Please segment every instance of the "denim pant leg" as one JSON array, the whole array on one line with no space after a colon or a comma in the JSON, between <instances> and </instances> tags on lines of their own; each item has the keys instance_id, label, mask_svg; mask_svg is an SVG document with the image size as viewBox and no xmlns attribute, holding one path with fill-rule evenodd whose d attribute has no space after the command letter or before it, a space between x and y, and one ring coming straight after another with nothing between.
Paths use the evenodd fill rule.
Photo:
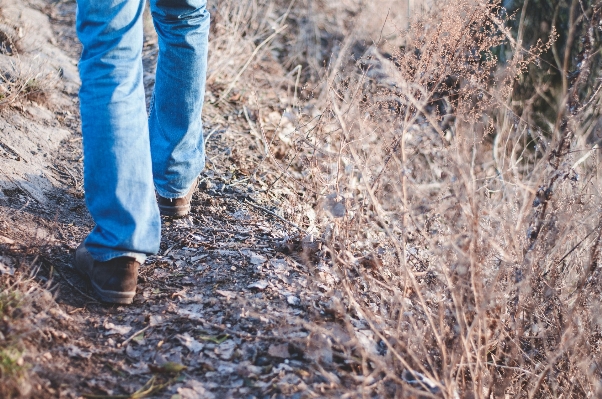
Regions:
<instances>
[{"instance_id":1,"label":"denim pant leg","mask_svg":"<svg viewBox=\"0 0 602 399\"><path fill-rule=\"evenodd\" d=\"M151 153L143 81L141 54L143 39L142 17L145 0L78 0L76 29L83 48L79 66L82 84L80 95L84 155L84 183L86 203L96 225L85 241L86 247L96 260L104 261L121 256L131 256L143 261L146 254L157 253L160 242L160 219L153 186Z\"/></svg>"},{"instance_id":2,"label":"denim pant leg","mask_svg":"<svg viewBox=\"0 0 602 399\"><path fill-rule=\"evenodd\" d=\"M176 198L185 196L193 183L204 167L205 163L205 155L201 114L204 99L210 17L206 7L206 0L150 0L151 11L158 36L159 50L156 79L149 120L154 182L157 193L166 198Z\"/></svg>"}]
</instances>

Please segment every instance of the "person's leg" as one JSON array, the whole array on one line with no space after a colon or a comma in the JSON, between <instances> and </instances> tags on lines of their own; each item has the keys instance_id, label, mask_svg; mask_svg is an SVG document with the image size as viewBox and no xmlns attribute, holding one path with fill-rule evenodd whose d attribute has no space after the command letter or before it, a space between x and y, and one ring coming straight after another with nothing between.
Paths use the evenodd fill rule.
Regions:
<instances>
[{"instance_id":1,"label":"person's leg","mask_svg":"<svg viewBox=\"0 0 602 399\"><path fill-rule=\"evenodd\" d=\"M163 199L186 198L205 164L205 155L201 114L204 98L210 16L206 8L206 0L150 0L151 11L159 40L159 53L155 87L151 105L149 121L154 183L161 204Z\"/></svg>"},{"instance_id":2,"label":"person's leg","mask_svg":"<svg viewBox=\"0 0 602 399\"><path fill-rule=\"evenodd\" d=\"M160 242L160 219L153 186L151 154L143 84L141 53L143 41L142 15L144 8L144 0L78 0L77 23L77 33L83 45L83 50L79 66L82 83L80 94L84 154L84 183L86 203L96 225L85 241L85 247L96 261L103 262L120 257L131 257L143 263L146 254L157 253Z\"/></svg>"}]
</instances>

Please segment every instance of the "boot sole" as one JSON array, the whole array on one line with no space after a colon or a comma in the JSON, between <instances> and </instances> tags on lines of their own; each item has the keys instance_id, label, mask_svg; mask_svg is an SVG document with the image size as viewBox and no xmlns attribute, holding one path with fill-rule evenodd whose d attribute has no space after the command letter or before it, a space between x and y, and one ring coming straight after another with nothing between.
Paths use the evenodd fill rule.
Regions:
<instances>
[{"instance_id":1,"label":"boot sole","mask_svg":"<svg viewBox=\"0 0 602 399\"><path fill-rule=\"evenodd\" d=\"M95 292L103 302L121 304L131 304L135 295L135 291L133 292L123 292L107 290L104 290L99 287L91 280L92 287L93 287Z\"/></svg>"},{"instance_id":2,"label":"boot sole","mask_svg":"<svg viewBox=\"0 0 602 399\"><path fill-rule=\"evenodd\" d=\"M188 215L190 211L191 207L190 205L174 207L164 206L159 205L160 214L164 216L175 217L183 217Z\"/></svg>"},{"instance_id":3,"label":"boot sole","mask_svg":"<svg viewBox=\"0 0 602 399\"><path fill-rule=\"evenodd\" d=\"M197 176L192 185L189 191L184 198L188 200L186 204L175 206L165 205L160 203L158 204L160 215L165 216L171 217L178 218L186 216L190 213L192 196L197 189L199 180L199 177Z\"/></svg>"}]
</instances>

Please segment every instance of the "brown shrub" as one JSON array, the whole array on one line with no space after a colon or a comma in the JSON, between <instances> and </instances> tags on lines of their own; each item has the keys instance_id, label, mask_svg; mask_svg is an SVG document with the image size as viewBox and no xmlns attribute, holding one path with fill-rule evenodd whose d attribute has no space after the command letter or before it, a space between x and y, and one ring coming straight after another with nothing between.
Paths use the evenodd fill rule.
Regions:
<instances>
[{"instance_id":1,"label":"brown shrub","mask_svg":"<svg viewBox=\"0 0 602 399\"><path fill-rule=\"evenodd\" d=\"M585 86L593 67L586 53L559 97L556 118L543 127L534 125L528 101L513 101L513 94L524 73L555 40L553 29L549 41L526 50L507 28L504 14L498 4L457 1L417 18L409 29L388 36L386 23L372 45L361 45L362 32L352 27L331 28L328 34L341 40L325 67L301 74L307 81L301 90L306 102L291 101L292 94L279 102L281 119L270 127L259 111L259 125L277 171L314 203L318 218L306 227L319 234L326 245L326 267L337 272L330 295L340 298L339 322L357 337L359 320L367 323L378 352L353 339L347 352L350 357L363 359L357 373L366 377L384 375L375 391L390 398L429 392L446 397L550 397L589 397L602 395L600 352L601 341L599 248L602 231L598 150L586 141L601 112L600 80L594 88ZM298 7L290 18L293 30L285 35L292 50L307 44L294 42L309 25L318 26L319 12L306 15L309 22L302 26L304 8ZM575 14L570 22L598 26L601 11L593 7L584 19ZM502 44L511 47L513 56L506 66L499 66L494 50ZM292 61L311 52L304 50L287 54ZM384 389L387 380L404 389ZM569 62L557 65L568 74ZM402 46L387 44L389 36ZM309 59L302 68L312 68ZM261 106L278 108L265 102Z\"/></svg>"}]
</instances>

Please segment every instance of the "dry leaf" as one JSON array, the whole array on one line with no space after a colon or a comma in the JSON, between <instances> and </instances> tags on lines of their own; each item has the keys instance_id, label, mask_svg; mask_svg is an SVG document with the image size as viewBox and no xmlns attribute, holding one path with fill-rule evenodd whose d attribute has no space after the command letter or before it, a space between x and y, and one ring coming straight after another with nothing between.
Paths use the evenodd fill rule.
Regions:
<instances>
[{"instance_id":1,"label":"dry leaf","mask_svg":"<svg viewBox=\"0 0 602 399\"><path fill-rule=\"evenodd\" d=\"M148 366L152 373L160 373L173 374L187 369L187 366L183 365L179 363L171 362L167 362L161 366L150 364Z\"/></svg>"},{"instance_id":2,"label":"dry leaf","mask_svg":"<svg viewBox=\"0 0 602 399\"><path fill-rule=\"evenodd\" d=\"M268 287L268 282L264 280L260 280L260 281L255 282L248 285L248 288L254 288L259 290L263 290Z\"/></svg>"},{"instance_id":3,"label":"dry leaf","mask_svg":"<svg viewBox=\"0 0 602 399\"><path fill-rule=\"evenodd\" d=\"M0 243L3 244L7 244L11 245L15 243L15 241L7 237L0 235Z\"/></svg>"},{"instance_id":4,"label":"dry leaf","mask_svg":"<svg viewBox=\"0 0 602 399\"><path fill-rule=\"evenodd\" d=\"M236 348L236 343L232 340L228 340L220 344L215 348L214 352L218 355L224 360L229 360L232 358L234 351Z\"/></svg>"},{"instance_id":5,"label":"dry leaf","mask_svg":"<svg viewBox=\"0 0 602 399\"><path fill-rule=\"evenodd\" d=\"M67 348L67 352L70 357L77 357L85 359L89 359L92 355L92 353L81 349L78 347L73 345L69 345L65 348Z\"/></svg>"},{"instance_id":6,"label":"dry leaf","mask_svg":"<svg viewBox=\"0 0 602 399\"><path fill-rule=\"evenodd\" d=\"M151 315L149 319L149 323L151 327L157 326L163 322L163 317L159 315Z\"/></svg>"},{"instance_id":7,"label":"dry leaf","mask_svg":"<svg viewBox=\"0 0 602 399\"><path fill-rule=\"evenodd\" d=\"M270 345L269 349L268 350L268 354L273 357L286 359L290 357L290 355L288 347L289 347L288 343L283 343L285 344L280 344L278 345L274 344Z\"/></svg>"},{"instance_id":8,"label":"dry leaf","mask_svg":"<svg viewBox=\"0 0 602 399\"><path fill-rule=\"evenodd\" d=\"M132 327L123 325L116 325L112 323L109 322L104 325L104 328L108 330L105 334L106 335L115 335L113 334L125 335L129 333L132 329Z\"/></svg>"},{"instance_id":9,"label":"dry leaf","mask_svg":"<svg viewBox=\"0 0 602 399\"><path fill-rule=\"evenodd\" d=\"M233 291L221 290L216 290L216 294L217 293L222 296L223 296L228 300L236 298L236 293L232 292Z\"/></svg>"},{"instance_id":10,"label":"dry leaf","mask_svg":"<svg viewBox=\"0 0 602 399\"><path fill-rule=\"evenodd\" d=\"M198 353L199 352L203 349L204 345L196 340L187 333L183 333L185 334L179 334L175 335L175 338L179 340L182 345L183 345L192 352L194 353Z\"/></svg>"},{"instance_id":11,"label":"dry leaf","mask_svg":"<svg viewBox=\"0 0 602 399\"><path fill-rule=\"evenodd\" d=\"M300 299L297 297L292 295L287 297L287 302L288 304L294 306L298 306L300 303Z\"/></svg>"}]
</instances>

